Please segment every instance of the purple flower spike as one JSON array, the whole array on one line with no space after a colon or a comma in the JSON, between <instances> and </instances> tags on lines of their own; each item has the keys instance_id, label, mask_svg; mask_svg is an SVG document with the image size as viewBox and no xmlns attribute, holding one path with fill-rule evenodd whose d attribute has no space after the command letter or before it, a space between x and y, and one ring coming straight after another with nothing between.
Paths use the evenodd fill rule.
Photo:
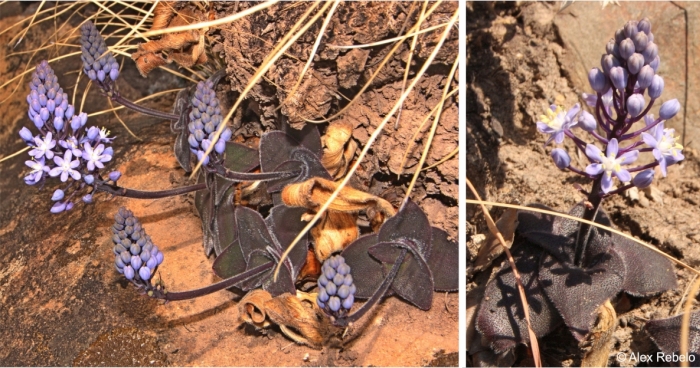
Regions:
<instances>
[{"instance_id":1,"label":"purple flower spike","mask_svg":"<svg viewBox=\"0 0 700 368\"><path fill-rule=\"evenodd\" d=\"M677 99L673 99L663 103L659 111L659 117L663 120L668 120L672 118L679 112L680 108L680 104Z\"/></svg>"},{"instance_id":2,"label":"purple flower spike","mask_svg":"<svg viewBox=\"0 0 700 368\"><path fill-rule=\"evenodd\" d=\"M541 133L550 134L550 136L544 145L548 145L553 140L558 144L562 143L564 138L565 132L571 129L576 124L576 120L574 118L580 110L580 106L578 103L566 113L560 106L551 105L546 115L540 116L540 121L537 122L537 128Z\"/></svg>"},{"instance_id":3,"label":"purple flower spike","mask_svg":"<svg viewBox=\"0 0 700 368\"><path fill-rule=\"evenodd\" d=\"M556 148L552 151L551 156L553 159L555 164L558 168L563 170L569 167L570 165L571 159L567 152L564 150L560 148Z\"/></svg>"},{"instance_id":4,"label":"purple flower spike","mask_svg":"<svg viewBox=\"0 0 700 368\"><path fill-rule=\"evenodd\" d=\"M637 159L639 154L638 150L627 152L618 157L619 148L617 139L613 138L609 142L607 146L606 155L603 155L601 150L594 145L590 144L586 145L586 154L593 163L586 167L585 172L593 176L603 174L601 184L601 188L604 193L608 193L612 188L612 175L614 174L620 181L625 182L631 181L631 174L620 166L625 165L629 165Z\"/></svg>"},{"instance_id":5,"label":"purple flower spike","mask_svg":"<svg viewBox=\"0 0 700 368\"><path fill-rule=\"evenodd\" d=\"M640 115L643 110L645 106L645 102L644 97L640 94L632 94L627 101L627 106L629 115L634 118Z\"/></svg>"},{"instance_id":6,"label":"purple flower spike","mask_svg":"<svg viewBox=\"0 0 700 368\"><path fill-rule=\"evenodd\" d=\"M654 170L652 169L648 169L644 171L643 171L638 174L633 178L632 183L637 187L641 189L643 189L649 186L650 186L653 181L654 175Z\"/></svg>"},{"instance_id":7,"label":"purple flower spike","mask_svg":"<svg viewBox=\"0 0 700 368\"><path fill-rule=\"evenodd\" d=\"M674 137L675 129L665 129L663 121L652 129L652 134L642 133L642 139L647 145L653 148L652 152L654 156L659 163L663 176L667 177L667 167L684 159L684 155L682 153L683 146L677 142L678 137Z\"/></svg>"}]
</instances>

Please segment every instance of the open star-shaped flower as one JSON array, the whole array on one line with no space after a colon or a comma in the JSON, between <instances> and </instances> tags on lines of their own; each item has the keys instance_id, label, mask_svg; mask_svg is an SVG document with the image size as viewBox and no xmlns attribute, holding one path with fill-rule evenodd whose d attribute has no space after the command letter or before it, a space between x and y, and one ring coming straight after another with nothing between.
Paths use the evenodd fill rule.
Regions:
<instances>
[{"instance_id":1,"label":"open star-shaped flower","mask_svg":"<svg viewBox=\"0 0 700 368\"><path fill-rule=\"evenodd\" d=\"M538 131L550 135L545 144L548 145L553 140L558 144L562 143L564 138L565 132L569 130L576 125L577 121L574 118L580 110L580 106L578 103L566 113L561 106L551 105L549 110L546 111L547 115L541 115L537 125Z\"/></svg>"},{"instance_id":2,"label":"open star-shaped flower","mask_svg":"<svg viewBox=\"0 0 700 368\"><path fill-rule=\"evenodd\" d=\"M56 145L56 141L52 139L52 133L49 131L43 140L38 136L34 137L35 148L30 151L29 155L34 157L37 159L41 158L44 156L49 159L54 158L54 153L52 150Z\"/></svg>"},{"instance_id":3,"label":"open star-shaped flower","mask_svg":"<svg viewBox=\"0 0 700 368\"><path fill-rule=\"evenodd\" d=\"M93 171L96 167L100 168L104 168L103 162L109 162L112 158L111 154L106 153L104 145L100 144L93 149L89 142L84 144L84 150L83 157L87 162L87 167L89 171Z\"/></svg>"},{"instance_id":4,"label":"open star-shaped flower","mask_svg":"<svg viewBox=\"0 0 700 368\"><path fill-rule=\"evenodd\" d=\"M623 182L629 182L631 179L631 175L628 170L622 168L622 165L628 165L635 161L638 157L640 151L636 150L624 153L618 157L619 149L617 139L613 138L609 142L607 146L606 155L603 155L601 150L593 144L587 144L586 149L586 154L592 161L596 161L586 167L585 172L590 175L596 176L602 173L603 175L601 183L601 188L604 193L608 193L612 188L612 176L613 174Z\"/></svg>"},{"instance_id":5,"label":"open star-shaped flower","mask_svg":"<svg viewBox=\"0 0 700 368\"><path fill-rule=\"evenodd\" d=\"M664 122L662 122L652 129L652 134L642 133L642 139L647 145L653 148L652 153L658 162L664 177L667 175L667 166L678 162L684 159L682 152L683 146L676 141L678 137L674 137L675 130L670 128L666 129L664 127Z\"/></svg>"},{"instance_id":6,"label":"open star-shaped flower","mask_svg":"<svg viewBox=\"0 0 700 368\"><path fill-rule=\"evenodd\" d=\"M63 158L58 156L54 157L54 161L58 167L55 167L49 171L49 175L53 177L60 175L61 181L63 182L67 181L69 174L74 180L78 180L81 178L81 174L77 170L73 170L80 165L79 159L71 160L73 155L71 151L67 150Z\"/></svg>"},{"instance_id":7,"label":"open star-shaped flower","mask_svg":"<svg viewBox=\"0 0 700 368\"><path fill-rule=\"evenodd\" d=\"M45 172L49 172L49 167L43 164L45 161L43 157L38 160L39 161L29 160L25 161L25 164L33 170L24 178L26 183L30 185L34 185L42 179Z\"/></svg>"}]
</instances>

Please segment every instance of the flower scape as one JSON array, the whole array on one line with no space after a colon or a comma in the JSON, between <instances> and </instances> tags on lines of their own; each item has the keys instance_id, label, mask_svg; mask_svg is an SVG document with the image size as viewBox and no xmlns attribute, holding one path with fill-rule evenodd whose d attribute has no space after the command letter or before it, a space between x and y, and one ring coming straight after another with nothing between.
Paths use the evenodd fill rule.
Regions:
<instances>
[{"instance_id":1,"label":"flower scape","mask_svg":"<svg viewBox=\"0 0 700 368\"><path fill-rule=\"evenodd\" d=\"M131 285L141 296L170 303L199 297L226 289L239 297L238 310L241 320L262 331L277 327L294 342L316 348L341 347L353 337L347 333L381 301L393 295L421 310L431 310L435 293L458 291L458 246L442 229L432 226L422 208L408 198L397 207L381 197L340 184L358 147L351 141L352 125L341 122L329 124L323 135L314 123L300 129L269 130L259 137L257 148L236 142L233 130L224 124L225 109L217 96L216 86L229 75L222 69L178 93L172 113L144 107L123 97L117 86L121 68L95 25L88 19L80 28L81 71L108 99L137 112L169 121L175 137L173 149L175 158L185 173L196 171L194 184L152 192L120 186L121 172L114 170L115 152L111 145L117 139L105 127L89 125L87 113L75 111L47 60L40 63L32 75L27 102L30 125L22 128L18 134L29 147L25 183L39 189L59 184L51 196L50 212L80 211L85 206L116 197L155 199L194 193L194 206L201 219L203 254L214 257L213 273L222 280L205 287L186 291L171 290L158 274L167 264L168 245L148 235L148 221L142 222L135 211L120 206L110 229L112 257L109 263L124 285ZM244 192L265 199L265 206L240 204ZM328 207L307 234L307 225L326 203ZM360 227L360 216L368 220Z\"/></svg>"},{"instance_id":2,"label":"flower scape","mask_svg":"<svg viewBox=\"0 0 700 368\"><path fill-rule=\"evenodd\" d=\"M474 328L467 349L473 356L473 365L512 364L515 349L522 345L532 346L532 337L545 337L563 325L584 350L581 364L607 365L611 333L618 324L603 327L608 311L613 310L620 293L639 298L649 297L678 287L673 263L666 257L623 236L573 219L580 219L611 227L614 223L600 206L605 199L633 188L643 189L651 186L658 172L665 178L674 165L684 160L683 148L674 130L665 126L666 121L674 118L682 107L676 98L661 103L656 117L649 111L658 104L664 89L664 79L659 73L660 55L649 18L629 22L616 31L614 37L606 44L600 67L591 68L587 79L594 93L584 93L582 97L591 112L584 110L579 103L569 108L552 104L536 122L537 131L545 136L545 148L553 146L550 155L556 167L593 181L590 189L578 188L587 198L569 210L569 218L519 209L511 222L515 224L510 250L519 279L508 261L497 267L487 283L473 319ZM672 319L648 322L646 332L664 353L671 354L679 352L680 316ZM568 149L562 144L572 142L580 157L588 161L587 165L576 166ZM697 352L698 335L691 323L691 352ZM553 211L544 205L536 203L528 205L534 209ZM523 298L528 303L529 317L523 312ZM483 262L476 271L490 268ZM519 293L519 284L524 289L524 297Z\"/></svg>"}]
</instances>

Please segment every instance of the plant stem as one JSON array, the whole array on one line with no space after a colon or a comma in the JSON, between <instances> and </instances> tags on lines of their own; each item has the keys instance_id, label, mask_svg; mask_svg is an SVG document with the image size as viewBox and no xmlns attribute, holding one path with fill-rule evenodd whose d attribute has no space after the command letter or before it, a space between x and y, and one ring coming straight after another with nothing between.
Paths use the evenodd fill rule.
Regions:
<instances>
[{"instance_id":1,"label":"plant stem","mask_svg":"<svg viewBox=\"0 0 700 368\"><path fill-rule=\"evenodd\" d=\"M258 276L260 274L273 268L275 264L274 260L264 264L206 287L182 292L167 292L158 290L154 290L154 298L170 301L191 299L213 293L233 286L252 277Z\"/></svg>"},{"instance_id":2,"label":"plant stem","mask_svg":"<svg viewBox=\"0 0 700 368\"><path fill-rule=\"evenodd\" d=\"M588 201L592 206L584 206L584 213L582 218L589 221L593 221L597 214L603 198L600 194L601 189L602 175L594 181L593 186L588 196ZM586 248L589 240L590 230L592 230L590 225L581 223L577 235L575 246L575 253L574 264L579 267L581 267L584 260Z\"/></svg>"},{"instance_id":3,"label":"plant stem","mask_svg":"<svg viewBox=\"0 0 700 368\"><path fill-rule=\"evenodd\" d=\"M124 106L140 113L164 119L172 120L176 121L180 119L180 116L148 108L137 104L123 97L117 92L113 91L110 97L113 101L117 102Z\"/></svg>"},{"instance_id":4,"label":"plant stem","mask_svg":"<svg viewBox=\"0 0 700 368\"><path fill-rule=\"evenodd\" d=\"M383 297L395 278L401 265L403 262L407 253L407 249L403 248L400 254L396 259L389 273L382 283L367 302L354 313L351 315L336 320L335 325L342 327L348 326L349 324L358 320L376 304Z\"/></svg>"},{"instance_id":5,"label":"plant stem","mask_svg":"<svg viewBox=\"0 0 700 368\"><path fill-rule=\"evenodd\" d=\"M160 191L143 191L125 188L116 185L104 184L105 183L95 185L95 191L102 191L117 196L141 199L156 199L179 195L195 191L207 189L206 183L200 183L188 186Z\"/></svg>"},{"instance_id":6,"label":"plant stem","mask_svg":"<svg viewBox=\"0 0 700 368\"><path fill-rule=\"evenodd\" d=\"M256 173L244 173L232 171L220 164L215 166L215 173L221 177L235 181L265 181L276 180L288 177L296 176L300 174L302 170L276 172Z\"/></svg>"}]
</instances>

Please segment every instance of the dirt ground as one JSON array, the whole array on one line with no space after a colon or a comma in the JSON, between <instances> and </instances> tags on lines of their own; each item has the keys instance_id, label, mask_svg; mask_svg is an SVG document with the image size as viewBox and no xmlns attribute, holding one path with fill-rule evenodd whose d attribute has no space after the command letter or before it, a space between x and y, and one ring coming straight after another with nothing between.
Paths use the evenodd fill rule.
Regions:
<instances>
[{"instance_id":1,"label":"dirt ground","mask_svg":"<svg viewBox=\"0 0 700 368\"><path fill-rule=\"evenodd\" d=\"M77 204L74 210L54 216L49 212L53 181L42 190L24 185L26 153L0 163L0 256L4 261L0 267L0 366L33 365L134 366L390 366L458 365L458 294L436 293L431 310L423 312L395 297L387 298L366 320L361 331L341 349L315 350L292 342L276 328L259 332L239 321L235 294L225 291L194 300L164 303L142 296L114 270L110 227L118 207L125 206L133 211L166 258L158 270L170 290L187 290L218 281L211 269L213 258L203 255L201 223L190 195L157 200L111 199L99 194L94 205ZM318 32L320 21L293 47L261 85L253 90L232 128L240 141L253 141L284 118L299 127L302 119L332 115L354 97L391 45L350 52L322 48L299 92L297 110L276 110L287 88L293 85ZM455 31L405 105L397 131L392 120L368 155L352 185L398 203L403 197L423 147L424 137L411 142L412 135L438 100L457 51L457 36ZM141 140L131 137L111 112L90 117L87 123L107 127L115 137L115 158L108 167L122 171L121 186L145 190L168 189L190 183L175 159L169 123L124 110L117 112ZM230 106L260 61L304 10L298 3L283 3L236 23L209 31L212 63L226 66L229 76L218 92L224 106ZM328 30L327 44L367 43L395 36L402 30L409 3L342 3ZM457 239L458 160L457 156L422 174L411 196L425 210L432 225L444 228L453 239ZM353 137L361 147L400 94L407 49L406 45L344 118L354 122ZM25 147L17 133L22 126L31 126L26 112L27 78L13 91L15 83L1 90L0 158ZM189 86L187 82L159 70L144 79L128 58L118 81L119 90L132 101L158 91ZM426 166L434 164L455 149L458 139L457 99L452 98L446 104ZM5 82L39 61L65 51L52 48L41 52L30 63L28 53L10 56L11 49L3 46L0 50L0 82ZM76 87L78 57L51 63L65 92L71 96L75 87L82 93L85 81ZM32 14L36 5L13 3L0 5L0 30ZM41 42L53 28L53 21L33 28L14 52L25 50ZM411 71L414 75L437 41L430 34L420 38ZM83 108L90 114L110 107L93 86ZM458 3L445 4L429 19L430 25L446 21ZM246 8L246 4L212 4L215 17ZM148 102L149 107L170 111L175 94ZM399 168L400 158L409 147L407 166ZM0 35L0 44L6 45L14 32Z\"/></svg>"},{"instance_id":2,"label":"dirt ground","mask_svg":"<svg viewBox=\"0 0 700 368\"><path fill-rule=\"evenodd\" d=\"M567 50L554 21L560 4L546 3L490 3L474 2L467 4L467 175L484 199L497 202L525 204L537 202L563 212L585 198L573 185L590 186L589 182L571 173L557 170L549 156L551 148L543 149L545 137L536 130L535 123L549 105L554 103L569 107L578 102L582 103L581 92L590 92L590 86L572 83L574 71L566 60ZM684 149L685 161L669 168L667 178L656 179L650 192L640 193L638 198L618 196L604 202L604 208L617 228L654 245L694 267L700 265L698 222L700 218L700 193L697 178L700 173L697 145L691 143ZM635 366L636 362L616 360L616 353L656 354L659 350L643 330L644 321L679 314L679 303L692 275L677 266L678 288L650 298L637 298L622 294L613 302L620 322L614 334L614 346L608 362L609 366ZM544 366L577 366L581 364L581 353L575 340L566 328L562 327L539 341ZM473 261L478 250L473 238L488 231L480 209L470 205L467 209L468 260ZM521 347L515 351L514 366L533 365L528 349ZM467 293L476 291L489 277L468 274ZM489 210L496 220L504 212L503 208L494 207ZM656 40L663 58L677 57L663 54L663 39ZM580 156L571 158L580 167L586 159ZM610 34L608 38L599 40L601 55Z\"/></svg>"}]
</instances>

